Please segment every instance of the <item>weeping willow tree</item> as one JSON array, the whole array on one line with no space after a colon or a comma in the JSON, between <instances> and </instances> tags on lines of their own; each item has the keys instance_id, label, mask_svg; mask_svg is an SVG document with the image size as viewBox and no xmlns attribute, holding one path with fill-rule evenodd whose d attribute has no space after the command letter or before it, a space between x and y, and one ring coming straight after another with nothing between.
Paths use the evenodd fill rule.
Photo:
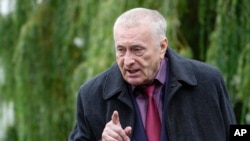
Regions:
<instances>
[{"instance_id":1,"label":"weeping willow tree","mask_svg":"<svg viewBox=\"0 0 250 141\"><path fill-rule=\"evenodd\" d=\"M6 81L0 90L6 95L1 95L1 101L14 101L15 109L15 123L13 127L10 127L5 140L25 141L42 140L65 140L72 128L75 121L74 116L75 102L76 92L82 83L114 62L114 57L112 38L112 26L114 19L117 15L109 16L110 14L123 12L118 7L109 9L105 7L112 7L113 1L108 1L101 3L92 0L84 1L77 0L73 1L66 1L62 3L58 0L37 2L33 0L20 1L16 1L15 11L6 17L1 17L0 31L4 38L1 38L1 58L3 58L3 63ZM120 5L125 3L121 2L116 4ZM101 8L106 10L99 11Z\"/></svg>"},{"instance_id":2,"label":"weeping willow tree","mask_svg":"<svg viewBox=\"0 0 250 141\"><path fill-rule=\"evenodd\" d=\"M67 0L63 2L59 0L45 0L41 1L31 0L16 0L14 11L8 15L0 17L0 52L1 64L4 69L4 76L5 80L2 86L0 86L0 102L7 101L13 101L15 113L15 121L14 125L10 127L6 134L6 141L20 141L47 140L54 141L66 139L75 122L75 101L78 90L81 84L98 73L102 71L115 62L112 34L112 27L116 17L126 10L135 7L145 7L159 10L166 18L168 22L168 30L167 34L171 48L173 48L185 56L207 62L218 67L224 75L239 123L247 123L246 116L249 112L250 104L248 89L250 85L250 67L248 64L250 57L249 29L250 21L247 16L250 12L248 6L250 3L248 0L219 0L201 1L165 0L161 1L141 0L136 1L122 0L108 0L104 1L92 0Z\"/></svg>"},{"instance_id":3,"label":"weeping willow tree","mask_svg":"<svg viewBox=\"0 0 250 141\"><path fill-rule=\"evenodd\" d=\"M249 103L250 99L249 91L247 89L250 85L249 64L248 65L250 53L249 51L250 27L250 21L249 16L250 10L248 7L250 2L246 0L233 1L229 0L220 0L217 4L217 8L216 25L215 29L211 35L210 47L207 56L207 61L212 64L219 67L222 72L227 83L227 86L234 106L237 119L238 123L249 123L250 119L247 119L247 115L249 115L250 111L249 112L250 107Z\"/></svg>"}]
</instances>

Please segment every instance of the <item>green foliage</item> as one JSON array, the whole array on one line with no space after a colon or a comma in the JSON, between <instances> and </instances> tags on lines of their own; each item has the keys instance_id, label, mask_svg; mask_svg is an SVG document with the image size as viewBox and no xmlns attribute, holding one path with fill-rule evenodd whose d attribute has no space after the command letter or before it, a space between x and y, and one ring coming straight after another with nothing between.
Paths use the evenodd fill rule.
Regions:
<instances>
[{"instance_id":1,"label":"green foliage","mask_svg":"<svg viewBox=\"0 0 250 141\"><path fill-rule=\"evenodd\" d=\"M236 116L239 123L245 123L246 121L245 113L249 112L250 107L245 107L248 105L250 96L246 89L246 85L250 86L248 82L250 79L250 74L245 72L248 68L246 60L249 56L249 49L250 29L250 21L248 17L248 13L250 13L250 9L248 7L250 1L244 0L234 1L236 0L219 0L217 4L217 8L216 23L215 29L211 35L210 45L207 54L207 62L208 62L218 67L222 72L227 83L228 90L235 109Z\"/></svg>"},{"instance_id":2,"label":"green foliage","mask_svg":"<svg viewBox=\"0 0 250 141\"><path fill-rule=\"evenodd\" d=\"M13 101L15 113L15 124L7 130L7 135L5 140L28 141L38 140L50 140L48 141L66 140L75 122L75 105L76 95L81 84L108 67L115 62L112 27L116 17L126 10L135 7L145 7L159 10L166 17L168 24L168 28L167 35L170 47L176 50L187 57L205 61L218 67L222 72L225 78L231 99L232 99L238 122L243 123L247 123L246 114L249 113L250 105L249 106L250 97L248 91L250 84L250 68L248 64L250 55L250 21L248 17L250 1L246 0L222 0L200 1L192 2L180 0L165 0L161 1L145 0L132 1L126 0L107 0L103 1L95 0L67 0L63 2L59 0L43 0L40 4L33 0L16 0L15 10L7 16L0 16L0 64L4 69L4 83L0 88L0 102L5 101Z\"/></svg>"}]
</instances>

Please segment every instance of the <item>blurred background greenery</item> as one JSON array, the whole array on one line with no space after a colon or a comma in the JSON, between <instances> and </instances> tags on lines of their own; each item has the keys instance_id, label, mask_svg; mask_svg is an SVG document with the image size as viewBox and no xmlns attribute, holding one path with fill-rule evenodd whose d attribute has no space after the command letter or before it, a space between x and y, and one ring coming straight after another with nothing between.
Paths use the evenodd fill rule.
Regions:
<instances>
[{"instance_id":1,"label":"blurred background greenery","mask_svg":"<svg viewBox=\"0 0 250 141\"><path fill-rule=\"evenodd\" d=\"M237 118L237 122L241 124L250 124L250 63L250 0L244 0L132 0L17 0L0 0L1 7L0 20L0 141L61 141L66 140L75 122L75 106L76 96L80 85L115 62L112 33L112 27L115 20L121 13L128 9L136 7L143 7L155 9L159 11L165 16L168 23L168 27L167 36L169 40L170 46L178 52L187 57L203 61L219 68L224 76L235 113Z\"/></svg>"}]
</instances>

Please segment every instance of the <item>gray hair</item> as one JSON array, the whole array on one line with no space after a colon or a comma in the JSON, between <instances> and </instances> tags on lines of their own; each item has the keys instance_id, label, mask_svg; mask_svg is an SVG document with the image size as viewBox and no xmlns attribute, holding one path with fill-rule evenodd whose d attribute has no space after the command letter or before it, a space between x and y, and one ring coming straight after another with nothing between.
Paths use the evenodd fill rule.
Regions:
<instances>
[{"instance_id":1,"label":"gray hair","mask_svg":"<svg viewBox=\"0 0 250 141\"><path fill-rule=\"evenodd\" d=\"M152 30L153 36L157 38L161 38L160 40L166 37L166 32L167 24L165 19L158 11L144 8L136 8L129 10L124 13L117 18L113 27L113 31L115 32L115 30L118 26L131 27L141 24L149 25L150 26Z\"/></svg>"}]
</instances>

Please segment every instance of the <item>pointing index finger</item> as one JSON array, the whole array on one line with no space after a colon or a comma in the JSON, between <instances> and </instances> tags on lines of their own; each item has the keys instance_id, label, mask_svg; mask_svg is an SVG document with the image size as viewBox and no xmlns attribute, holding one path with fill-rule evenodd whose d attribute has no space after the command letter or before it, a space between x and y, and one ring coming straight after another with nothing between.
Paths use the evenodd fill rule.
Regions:
<instances>
[{"instance_id":1,"label":"pointing index finger","mask_svg":"<svg viewBox=\"0 0 250 141\"><path fill-rule=\"evenodd\" d=\"M117 125L120 125L119 115L117 111L114 111L111 118L113 123Z\"/></svg>"}]
</instances>

